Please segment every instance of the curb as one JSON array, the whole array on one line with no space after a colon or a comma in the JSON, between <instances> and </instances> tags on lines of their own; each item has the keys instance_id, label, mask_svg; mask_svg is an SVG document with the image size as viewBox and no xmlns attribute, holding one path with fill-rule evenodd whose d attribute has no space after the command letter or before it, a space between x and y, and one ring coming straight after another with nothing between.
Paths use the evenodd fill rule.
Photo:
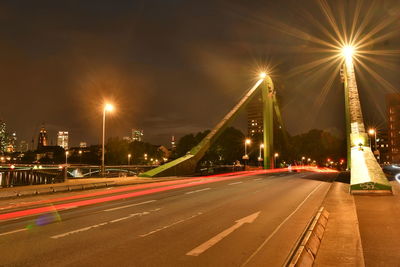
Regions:
<instances>
[{"instance_id":1,"label":"curb","mask_svg":"<svg viewBox=\"0 0 400 267\"><path fill-rule=\"evenodd\" d=\"M290 255L288 261L283 266L298 267L304 267L313 266L314 261L316 257L328 221L329 213L322 206L307 227L298 241L294 249Z\"/></svg>"},{"instance_id":2,"label":"curb","mask_svg":"<svg viewBox=\"0 0 400 267\"><path fill-rule=\"evenodd\" d=\"M43 195L55 193L75 191L83 190L87 190L107 187L111 186L115 186L120 185L115 182L115 181L112 181L108 182L99 182L82 184L68 185L55 186L45 187L37 189L33 189L29 190L29 189L21 191L15 190L4 196L0 196L0 200L14 198L31 196L38 195Z\"/></svg>"}]
</instances>

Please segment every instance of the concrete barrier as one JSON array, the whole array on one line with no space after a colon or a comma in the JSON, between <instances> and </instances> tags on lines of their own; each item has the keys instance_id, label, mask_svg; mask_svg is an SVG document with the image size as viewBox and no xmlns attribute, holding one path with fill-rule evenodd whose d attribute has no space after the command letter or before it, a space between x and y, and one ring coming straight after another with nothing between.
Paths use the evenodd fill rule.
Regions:
<instances>
[{"instance_id":1,"label":"concrete barrier","mask_svg":"<svg viewBox=\"0 0 400 267\"><path fill-rule=\"evenodd\" d=\"M329 217L329 214L322 206L309 224L296 244L295 248L289 256L284 266L303 267L313 266L314 261L318 252Z\"/></svg>"}]
</instances>

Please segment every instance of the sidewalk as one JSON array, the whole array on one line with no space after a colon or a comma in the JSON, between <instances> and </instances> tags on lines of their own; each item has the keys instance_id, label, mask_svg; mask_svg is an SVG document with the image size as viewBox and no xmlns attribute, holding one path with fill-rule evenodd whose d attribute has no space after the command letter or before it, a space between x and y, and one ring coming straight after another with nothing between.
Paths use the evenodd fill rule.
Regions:
<instances>
[{"instance_id":1,"label":"sidewalk","mask_svg":"<svg viewBox=\"0 0 400 267\"><path fill-rule=\"evenodd\" d=\"M400 192L400 186L398 182L394 181L391 183L393 191L393 196L360 196L358 195L354 197L359 221L361 238L362 241L366 266L400 266Z\"/></svg>"},{"instance_id":2,"label":"sidewalk","mask_svg":"<svg viewBox=\"0 0 400 267\"><path fill-rule=\"evenodd\" d=\"M314 262L314 266L365 266L363 252L359 230L358 220L357 216L356 207L353 195L349 195L349 184L338 182L334 182L323 204L326 210L330 213L327 225L318 253Z\"/></svg>"},{"instance_id":3,"label":"sidewalk","mask_svg":"<svg viewBox=\"0 0 400 267\"><path fill-rule=\"evenodd\" d=\"M112 186L118 186L139 184L174 180L179 178L175 177L167 177L155 179L156 178L128 177L124 177L118 178L99 178L77 179L68 179L66 182L53 184L46 184L36 185L20 186L5 188L0 188L0 199L12 198L24 196L29 196L41 194L48 194L52 193L73 191L80 190L87 190L91 189L107 187Z\"/></svg>"}]
</instances>

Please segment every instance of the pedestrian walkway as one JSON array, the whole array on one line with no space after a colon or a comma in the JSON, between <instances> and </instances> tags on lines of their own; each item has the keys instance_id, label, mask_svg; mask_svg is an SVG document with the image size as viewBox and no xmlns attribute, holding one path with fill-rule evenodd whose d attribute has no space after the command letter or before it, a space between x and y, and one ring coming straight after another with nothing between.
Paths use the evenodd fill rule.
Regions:
<instances>
[{"instance_id":1,"label":"pedestrian walkway","mask_svg":"<svg viewBox=\"0 0 400 267\"><path fill-rule=\"evenodd\" d=\"M317 255L314 264L316 266L365 266L361 240L359 231L357 213L353 195L349 195L349 184L337 182L334 182L323 204L325 208L329 213L329 220Z\"/></svg>"},{"instance_id":2,"label":"pedestrian walkway","mask_svg":"<svg viewBox=\"0 0 400 267\"><path fill-rule=\"evenodd\" d=\"M389 196L354 196L360 228L359 227L363 246L364 256L366 266L400 266L400 194L400 185L395 181L391 182L393 191L393 195Z\"/></svg>"}]
</instances>

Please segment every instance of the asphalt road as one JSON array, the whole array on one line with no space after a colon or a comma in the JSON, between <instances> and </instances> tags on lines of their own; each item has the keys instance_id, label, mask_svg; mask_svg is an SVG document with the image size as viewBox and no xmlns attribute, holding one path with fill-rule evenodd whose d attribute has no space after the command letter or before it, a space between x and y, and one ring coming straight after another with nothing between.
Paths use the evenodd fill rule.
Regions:
<instances>
[{"instance_id":1,"label":"asphalt road","mask_svg":"<svg viewBox=\"0 0 400 267\"><path fill-rule=\"evenodd\" d=\"M46 203L0 203L0 266L282 266L294 244L323 201L335 174L317 173L281 173L192 179L165 184L155 184L139 187L124 187L92 191L93 195L86 192L56 196L58 200ZM46 196L41 201L51 198L55 196ZM65 199L70 196L74 199Z\"/></svg>"}]
</instances>

